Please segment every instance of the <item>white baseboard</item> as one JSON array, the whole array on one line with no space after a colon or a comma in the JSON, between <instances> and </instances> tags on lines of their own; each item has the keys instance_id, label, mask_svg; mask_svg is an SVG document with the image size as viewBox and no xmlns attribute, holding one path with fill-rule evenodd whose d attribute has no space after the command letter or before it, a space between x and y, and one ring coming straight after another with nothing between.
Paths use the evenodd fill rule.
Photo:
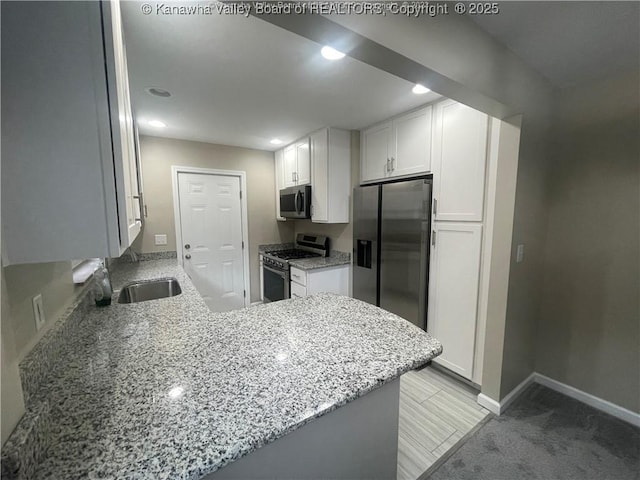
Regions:
<instances>
[{"instance_id":1,"label":"white baseboard","mask_svg":"<svg viewBox=\"0 0 640 480\"><path fill-rule=\"evenodd\" d=\"M478 395L477 402L482 406L486 408L494 414L499 415L504 412L509 405L531 384L535 381L535 372L534 372L518 385L499 402L498 402L483 394L482 393Z\"/></svg>"},{"instance_id":2,"label":"white baseboard","mask_svg":"<svg viewBox=\"0 0 640 480\"><path fill-rule=\"evenodd\" d=\"M503 413L510 404L521 395L524 390L531 384L535 382L553 390L568 396L640 428L640 413L636 413L617 405L571 386L558 381L536 372L534 372L517 386L499 402L481 393L477 397L477 403L497 415Z\"/></svg>"},{"instance_id":3,"label":"white baseboard","mask_svg":"<svg viewBox=\"0 0 640 480\"><path fill-rule=\"evenodd\" d=\"M264 302L262 301L258 301L250 303L250 307L251 307L262 304Z\"/></svg>"},{"instance_id":4,"label":"white baseboard","mask_svg":"<svg viewBox=\"0 0 640 480\"><path fill-rule=\"evenodd\" d=\"M631 424L640 428L640 414L624 408L606 400L600 398L571 386L560 382L539 373L534 373L536 382L558 392L566 395Z\"/></svg>"},{"instance_id":5,"label":"white baseboard","mask_svg":"<svg viewBox=\"0 0 640 480\"><path fill-rule=\"evenodd\" d=\"M477 403L491 412L499 416L501 412L500 403L485 395L481 393L477 395Z\"/></svg>"}]
</instances>

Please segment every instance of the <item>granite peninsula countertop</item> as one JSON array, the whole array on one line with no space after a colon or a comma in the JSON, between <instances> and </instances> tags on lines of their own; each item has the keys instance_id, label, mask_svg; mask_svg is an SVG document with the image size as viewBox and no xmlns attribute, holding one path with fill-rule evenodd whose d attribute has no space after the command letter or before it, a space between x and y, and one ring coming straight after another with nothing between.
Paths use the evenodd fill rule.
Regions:
<instances>
[{"instance_id":1,"label":"granite peninsula countertop","mask_svg":"<svg viewBox=\"0 0 640 480\"><path fill-rule=\"evenodd\" d=\"M99 308L89 305L81 315L75 313L55 360L38 380L38 388L28 392L28 406L47 401L50 407L48 456L39 464L34 478L171 479L198 479L321 416L423 364L441 353L441 343L408 322L376 307L351 298L329 294L276 302L225 313L211 313L183 270L171 259L119 265L112 275L114 289L119 289L126 281L171 276L178 278L184 293L173 298Z\"/></svg>"}]
</instances>

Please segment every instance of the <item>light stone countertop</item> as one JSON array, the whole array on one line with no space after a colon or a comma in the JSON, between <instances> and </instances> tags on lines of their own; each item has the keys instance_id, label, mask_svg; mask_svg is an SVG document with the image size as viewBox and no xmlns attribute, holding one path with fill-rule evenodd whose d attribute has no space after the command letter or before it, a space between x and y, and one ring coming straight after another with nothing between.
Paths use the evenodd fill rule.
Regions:
<instances>
[{"instance_id":1,"label":"light stone countertop","mask_svg":"<svg viewBox=\"0 0 640 480\"><path fill-rule=\"evenodd\" d=\"M114 289L119 289L126 281L171 276L178 278L184 293L175 297L126 305L114 304L103 308L91 307L67 330L63 345L35 391L29 394L29 405L48 401L51 411L48 455L37 469L36 478L198 479L266 444L420 366L441 353L441 343L403 319L369 304L347 297L325 294L267 304L225 313L211 313L185 273L174 258L119 265L112 274Z\"/></svg>"}]
</instances>

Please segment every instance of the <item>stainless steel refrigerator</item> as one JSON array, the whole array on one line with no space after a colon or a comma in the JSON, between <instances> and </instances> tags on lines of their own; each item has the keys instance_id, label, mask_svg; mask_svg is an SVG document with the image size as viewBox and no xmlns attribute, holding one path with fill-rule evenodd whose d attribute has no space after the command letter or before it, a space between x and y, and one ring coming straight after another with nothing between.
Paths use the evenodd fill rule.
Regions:
<instances>
[{"instance_id":1,"label":"stainless steel refrigerator","mask_svg":"<svg viewBox=\"0 0 640 480\"><path fill-rule=\"evenodd\" d=\"M378 306L400 316L426 330L431 209L432 177L420 178L354 188L353 263L353 297Z\"/></svg>"}]
</instances>

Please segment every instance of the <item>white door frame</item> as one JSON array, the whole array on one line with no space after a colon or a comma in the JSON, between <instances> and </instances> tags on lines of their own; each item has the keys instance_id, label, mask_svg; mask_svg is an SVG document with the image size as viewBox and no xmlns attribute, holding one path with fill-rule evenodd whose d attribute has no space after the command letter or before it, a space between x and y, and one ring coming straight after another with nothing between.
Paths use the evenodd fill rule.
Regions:
<instances>
[{"instance_id":1,"label":"white door frame","mask_svg":"<svg viewBox=\"0 0 640 480\"><path fill-rule=\"evenodd\" d=\"M242 241L244 242L243 257L244 288L247 294L244 298L244 306L248 307L250 303L250 297L251 293L250 286L249 255L248 227L246 189L246 172L242 171L211 169L195 167L172 165L171 168L174 212L177 256L179 265L184 268L184 255L180 219L179 191L178 182L178 177L179 173L184 173L238 177L240 181L242 226Z\"/></svg>"}]
</instances>

